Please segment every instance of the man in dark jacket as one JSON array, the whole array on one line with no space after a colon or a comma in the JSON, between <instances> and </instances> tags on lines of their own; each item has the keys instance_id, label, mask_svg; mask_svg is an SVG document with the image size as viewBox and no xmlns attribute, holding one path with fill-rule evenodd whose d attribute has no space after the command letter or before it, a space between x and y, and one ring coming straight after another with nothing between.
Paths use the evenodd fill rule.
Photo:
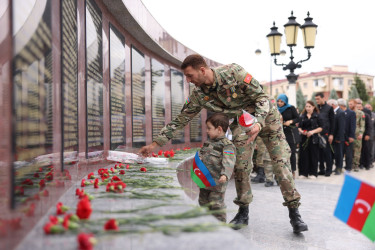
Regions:
<instances>
[{"instance_id":1,"label":"man in dark jacket","mask_svg":"<svg viewBox=\"0 0 375 250\"><path fill-rule=\"evenodd\" d=\"M347 108L347 104L346 100L342 99L338 99L338 104L340 108L344 111L345 117L345 134L344 132L345 140L344 145L343 154L345 157L345 168L348 172L352 170L353 150L353 144L355 136L356 124L356 117L355 112Z\"/></svg>"},{"instance_id":2,"label":"man in dark jacket","mask_svg":"<svg viewBox=\"0 0 375 250\"><path fill-rule=\"evenodd\" d=\"M334 113L333 108L324 101L324 94L320 92L315 95L315 100L319 109L320 113L319 115L322 120L324 125L321 134L326 140L328 142L326 148L319 148L319 169L320 170L318 174L321 175L330 176L332 172L332 153L330 145L333 141L334 121ZM327 165L324 168L324 162Z\"/></svg>"},{"instance_id":3,"label":"man in dark jacket","mask_svg":"<svg viewBox=\"0 0 375 250\"><path fill-rule=\"evenodd\" d=\"M372 163L371 160L371 153L370 155L371 149L371 143L370 139L373 132L372 130L371 115L371 111L363 107L362 101L360 99L356 99L357 103L357 107L358 109L363 111L365 115L365 130L362 139L361 159L360 160L360 168L363 167L367 169L365 170L369 170Z\"/></svg>"},{"instance_id":4,"label":"man in dark jacket","mask_svg":"<svg viewBox=\"0 0 375 250\"><path fill-rule=\"evenodd\" d=\"M365 107L366 108L371 111L371 121L373 132L371 137L370 140L372 150L371 151L371 163L372 163L375 161L375 112L373 112L373 108L372 108L371 104L366 104ZM374 166L371 164L370 167L370 168Z\"/></svg>"},{"instance_id":5,"label":"man in dark jacket","mask_svg":"<svg viewBox=\"0 0 375 250\"><path fill-rule=\"evenodd\" d=\"M339 175L342 173L343 159L343 152L345 136L345 112L339 108L337 100L331 99L326 102L334 109L334 125L335 129L333 132L333 141L332 145L334 149L334 158L336 167L335 170L335 175Z\"/></svg>"}]
</instances>

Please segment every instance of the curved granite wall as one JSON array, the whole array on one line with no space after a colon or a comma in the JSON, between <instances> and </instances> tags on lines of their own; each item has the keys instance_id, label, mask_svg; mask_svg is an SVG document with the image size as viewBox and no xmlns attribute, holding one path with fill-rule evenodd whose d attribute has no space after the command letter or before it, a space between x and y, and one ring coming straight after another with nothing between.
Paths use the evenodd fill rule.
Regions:
<instances>
[{"instance_id":1,"label":"curved granite wall","mask_svg":"<svg viewBox=\"0 0 375 250\"><path fill-rule=\"evenodd\" d=\"M140 0L63 0L59 1L37 0L0 0L0 114L0 193L0 239L8 249L15 245L62 194L69 187L92 169L107 164L106 157L110 150L124 150L135 153L142 146L150 143L159 130L178 113L193 87L186 83L179 66L182 60L193 51L174 39L154 19ZM206 113L202 112L192 123L179 133L164 149L199 146L205 139L205 125ZM208 65L215 66L220 64L207 58Z\"/></svg>"}]
</instances>

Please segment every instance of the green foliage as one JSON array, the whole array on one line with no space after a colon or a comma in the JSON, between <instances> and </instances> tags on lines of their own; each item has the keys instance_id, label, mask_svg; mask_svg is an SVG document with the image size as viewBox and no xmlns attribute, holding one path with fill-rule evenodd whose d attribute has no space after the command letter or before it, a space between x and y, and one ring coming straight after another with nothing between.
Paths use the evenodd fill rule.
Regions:
<instances>
[{"instance_id":1,"label":"green foliage","mask_svg":"<svg viewBox=\"0 0 375 250\"><path fill-rule=\"evenodd\" d=\"M316 104L315 97L316 92L313 92L311 96L310 102L311 101L315 104Z\"/></svg>"},{"instance_id":2,"label":"green foliage","mask_svg":"<svg viewBox=\"0 0 375 250\"><path fill-rule=\"evenodd\" d=\"M299 87L296 94L296 98L297 106L298 110L301 112L305 106L306 101L300 88Z\"/></svg>"},{"instance_id":3,"label":"green foliage","mask_svg":"<svg viewBox=\"0 0 375 250\"><path fill-rule=\"evenodd\" d=\"M332 89L330 93L329 99L333 99L337 100L339 98L336 91L333 89Z\"/></svg>"},{"instance_id":4,"label":"green foliage","mask_svg":"<svg viewBox=\"0 0 375 250\"><path fill-rule=\"evenodd\" d=\"M357 91L358 91L359 97L362 101L367 102L369 98L369 97L367 93L366 87L363 81L356 75L354 78L355 84Z\"/></svg>"},{"instance_id":5,"label":"green foliage","mask_svg":"<svg viewBox=\"0 0 375 250\"><path fill-rule=\"evenodd\" d=\"M359 94L355 85L353 84L350 89L348 97L349 100L357 98L359 98Z\"/></svg>"}]
</instances>

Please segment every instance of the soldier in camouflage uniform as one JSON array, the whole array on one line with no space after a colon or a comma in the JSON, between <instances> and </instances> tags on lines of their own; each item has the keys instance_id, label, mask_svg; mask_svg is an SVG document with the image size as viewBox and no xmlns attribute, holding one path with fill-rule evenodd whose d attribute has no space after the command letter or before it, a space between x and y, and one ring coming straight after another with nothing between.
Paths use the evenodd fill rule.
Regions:
<instances>
[{"instance_id":1,"label":"soldier in camouflage uniform","mask_svg":"<svg viewBox=\"0 0 375 250\"><path fill-rule=\"evenodd\" d=\"M259 134L266 146L273 163L273 170L282 193L284 201L283 205L288 207L290 220L295 233L308 230L306 225L302 220L298 210L301 197L295 187L290 165L290 149L283 132L280 116L274 101L265 93L256 80L239 65L235 64L225 65L210 69L201 55L190 55L184 61L181 66L187 82L192 82L196 87L188 98L179 115L163 128L152 144L143 147L138 153L147 154L153 152L156 147L165 145L174 135L175 131L184 127L204 108L212 112L228 114L229 119L234 118L234 122L230 125L237 154L234 175L237 196L234 200L235 204L239 205L239 211L231 223L238 225L243 224L248 224L249 205L253 198L250 183L250 175L252 168L252 157L254 150L254 140ZM245 129L238 124L238 118L244 110L253 114L257 119L257 123L249 129Z\"/></svg>"},{"instance_id":2,"label":"soldier in camouflage uniform","mask_svg":"<svg viewBox=\"0 0 375 250\"><path fill-rule=\"evenodd\" d=\"M209 171L214 180L217 185L212 187L201 188L199 195L199 204L202 206L207 206L212 211L218 211L213 213L216 218L222 222L226 222L226 214L225 209L226 207L224 201L225 193L228 182L232 175L236 159L235 154L235 147L231 141L224 136L229 126L229 120L227 116L219 113L215 113L207 119L206 123L207 125L207 131L209 138L203 145L203 146L199 152L199 157Z\"/></svg>"},{"instance_id":3,"label":"soldier in camouflage uniform","mask_svg":"<svg viewBox=\"0 0 375 250\"><path fill-rule=\"evenodd\" d=\"M352 169L356 172L360 171L359 170L360 160L362 144L362 138L365 128L365 116L363 112L357 108L357 104L356 100L353 99L349 101L349 108L355 112L356 116L356 122L355 139L353 145L353 156Z\"/></svg>"},{"instance_id":4,"label":"soldier in camouflage uniform","mask_svg":"<svg viewBox=\"0 0 375 250\"><path fill-rule=\"evenodd\" d=\"M269 187L274 185L273 171L272 166L272 162L266 147L261 137L257 137L256 142L257 152L255 162L255 164L258 168L257 172L257 176L251 179L252 183L264 183L265 181L265 187Z\"/></svg>"}]
</instances>

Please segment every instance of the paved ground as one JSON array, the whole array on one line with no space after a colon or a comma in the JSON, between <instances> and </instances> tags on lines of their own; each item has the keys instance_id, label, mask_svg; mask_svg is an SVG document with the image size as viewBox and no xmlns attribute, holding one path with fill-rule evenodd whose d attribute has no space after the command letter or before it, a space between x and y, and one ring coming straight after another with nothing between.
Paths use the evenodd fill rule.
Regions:
<instances>
[{"instance_id":1,"label":"paved ground","mask_svg":"<svg viewBox=\"0 0 375 250\"><path fill-rule=\"evenodd\" d=\"M99 241L95 249L217 249L341 249L375 249L375 243L373 243L360 233L350 228L333 216L334 211L344 177L334 175L330 177L319 177L315 180L305 179L296 179L296 186L302 197L300 210L303 220L309 225L309 231L299 235L293 234L289 221L287 208L282 206L282 197L278 186L266 187L262 184L253 184L254 199L250 207L250 225L237 231L220 226L215 232L178 233L170 235L165 235L160 232L140 234L122 234L98 236ZM178 162L171 162L170 166L177 167L177 174L173 171L165 172L169 175L174 177L174 184L183 186L184 190L171 190L166 192L180 194L179 206L169 205L149 211L161 214L168 214L190 209L192 205L197 204L198 189L192 182L190 178L190 164L184 164L177 166ZM52 235L45 236L42 228L48 219L49 214L53 214L56 208L52 208L32 231L20 244L17 249L77 249L76 234ZM113 210L134 208L162 201L138 200L127 200L100 199L92 201L95 210L93 218L101 218L105 216L98 211L102 210ZM237 210L232 200L235 196L235 190L233 180L231 180L228 187L226 198L228 221L233 218ZM177 226L186 223L217 223L213 216L203 216L195 219L173 221ZM375 184L375 168L369 171L363 170L352 175L369 182ZM66 204L74 207L77 200L74 194L75 186L60 199ZM137 212L129 216L143 216L143 212ZM121 218L125 215L117 215Z\"/></svg>"}]
</instances>

